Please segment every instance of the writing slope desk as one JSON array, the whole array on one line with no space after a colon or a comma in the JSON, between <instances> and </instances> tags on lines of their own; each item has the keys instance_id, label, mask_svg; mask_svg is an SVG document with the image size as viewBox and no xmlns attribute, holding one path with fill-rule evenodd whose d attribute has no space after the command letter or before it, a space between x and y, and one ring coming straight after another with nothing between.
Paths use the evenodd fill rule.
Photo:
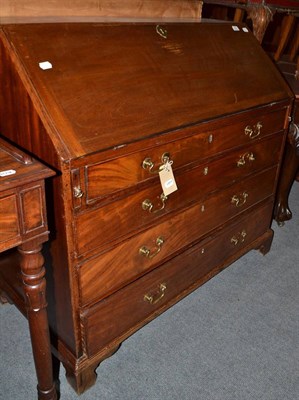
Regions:
<instances>
[{"instance_id":1,"label":"writing slope desk","mask_svg":"<svg viewBox=\"0 0 299 400\"><path fill-rule=\"evenodd\" d=\"M248 251L258 249L264 254L270 249L273 232L270 227L293 96L284 79L247 28L240 24L206 22L185 24L165 23L120 24L62 23L5 25L0 28L0 56L3 67L0 71L0 131L9 139L60 172L50 182L48 211L54 226L52 234L48 314L53 340L52 351L65 367L68 380L78 394L95 384L98 365L115 351L124 340ZM166 178L162 188L160 173Z\"/></svg>"}]
</instances>

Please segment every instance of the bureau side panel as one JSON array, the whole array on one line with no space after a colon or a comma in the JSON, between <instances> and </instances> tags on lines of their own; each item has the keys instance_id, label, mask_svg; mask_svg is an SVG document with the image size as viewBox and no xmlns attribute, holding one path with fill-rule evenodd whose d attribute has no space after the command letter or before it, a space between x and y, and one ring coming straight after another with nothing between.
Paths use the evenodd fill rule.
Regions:
<instances>
[{"instance_id":1,"label":"bureau side panel","mask_svg":"<svg viewBox=\"0 0 299 400\"><path fill-rule=\"evenodd\" d=\"M60 169L60 162L57 150L49 134L46 130L37 111L34 103L29 93L26 89L22 78L18 72L15 64L7 48L4 44L4 36L0 29L0 63L1 67L0 72L0 133L7 138L16 144L53 167Z\"/></svg>"},{"instance_id":2,"label":"bureau side panel","mask_svg":"<svg viewBox=\"0 0 299 400\"><path fill-rule=\"evenodd\" d=\"M66 202L67 193L66 192L67 186L65 183L67 177L59 176L50 181L46 182L47 187L48 222L50 234L49 250L46 255L46 260L48 261L47 278L48 311L49 317L49 322L52 330L57 337L59 344L63 341L66 347L78 355L80 350L76 336L78 332L78 325L76 321L76 285L73 281L72 269L71 252L72 245L71 238L71 224L66 224L65 221L70 219L67 214L72 210L65 211L64 202Z\"/></svg>"},{"instance_id":3,"label":"bureau side panel","mask_svg":"<svg viewBox=\"0 0 299 400\"><path fill-rule=\"evenodd\" d=\"M49 306L48 311L51 328L55 335L72 351L76 353L80 351L76 345L74 325L76 326L73 306L72 277L69 271L70 260L69 255L72 244L71 224L65 227L66 213L71 213L70 207L64 205L68 202L67 187L61 183L62 177L59 173L53 180L47 181L47 210L51 240L50 244L51 254L45 254L48 265L47 273ZM68 176L68 166L61 163L58 152L41 119L17 69L2 41L3 37L0 32L0 134L56 169L62 170L63 175Z\"/></svg>"}]
</instances>

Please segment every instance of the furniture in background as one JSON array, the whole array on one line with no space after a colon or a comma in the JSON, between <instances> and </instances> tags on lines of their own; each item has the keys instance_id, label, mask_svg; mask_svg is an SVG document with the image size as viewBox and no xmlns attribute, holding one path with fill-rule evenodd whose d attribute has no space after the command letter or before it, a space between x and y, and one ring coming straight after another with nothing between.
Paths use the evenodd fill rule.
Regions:
<instances>
[{"instance_id":1,"label":"furniture in background","mask_svg":"<svg viewBox=\"0 0 299 400\"><path fill-rule=\"evenodd\" d=\"M34 359L38 383L38 400L53 400L57 398L53 380L51 351L47 313L45 270L43 257L41 253L42 244L48 240L47 222L44 189L44 179L55 174L52 170L38 162L0 138L0 253L17 246L20 257L18 257L19 269L14 276L11 269L4 270L0 267L0 283L1 301L7 300L16 304L28 318ZM22 292L20 301L18 290L20 288Z\"/></svg>"},{"instance_id":2,"label":"furniture in background","mask_svg":"<svg viewBox=\"0 0 299 400\"><path fill-rule=\"evenodd\" d=\"M283 55L287 45L290 45L290 48L288 56L288 61L297 63L296 69L299 70L298 63L299 36L299 25L298 23L299 9L297 15L293 14L283 16L282 24L280 32L280 38L278 43L277 48L273 57L276 62L281 61Z\"/></svg>"},{"instance_id":3,"label":"furniture in background","mask_svg":"<svg viewBox=\"0 0 299 400\"><path fill-rule=\"evenodd\" d=\"M51 201L48 205L52 226L50 283L49 288L49 321L53 337L53 352L65 367L68 380L77 392L81 393L96 381L95 370L100 362L117 350L123 340L251 249L258 249L264 254L270 249L273 233L270 229L277 183L293 96L278 70L266 55L253 35L242 25L209 22L197 24L90 24L66 23L60 24L4 25L0 33L0 129L3 134L60 172L50 182Z\"/></svg>"},{"instance_id":4,"label":"furniture in background","mask_svg":"<svg viewBox=\"0 0 299 400\"><path fill-rule=\"evenodd\" d=\"M204 3L223 6L224 10L230 7L234 7L235 13L232 18L235 21L243 21L245 13L253 20L253 31L258 40L264 45L263 40L265 32L272 18L276 12L284 14L280 31L278 36L279 38L275 51L273 55L273 59L285 77L293 91L295 96L294 108L292 115L289 132L286 143L284 162L282 166L277 194L276 204L274 210L274 217L280 226L282 225L293 216L288 204L288 196L295 177L298 170L299 144L298 121L298 82L299 60L298 56L299 38L299 27L298 23L299 9L299 1L279 0L205 0ZM288 58L284 57L284 51L288 45Z\"/></svg>"},{"instance_id":5,"label":"furniture in background","mask_svg":"<svg viewBox=\"0 0 299 400\"><path fill-rule=\"evenodd\" d=\"M274 212L274 217L278 223L282 225L286 221L292 218L292 213L289 207L288 202L289 193L295 178L299 170L299 57L298 53L299 45L299 30L298 17L291 15L286 15L283 19L281 28L280 37L276 50L273 56L274 60L295 94L294 106L287 140L285 150L284 160L278 186L276 206ZM285 49L289 46L287 54L285 54Z\"/></svg>"},{"instance_id":6,"label":"furniture in background","mask_svg":"<svg viewBox=\"0 0 299 400\"><path fill-rule=\"evenodd\" d=\"M204 3L210 4L223 5L229 7L233 7L236 9L235 20L236 22L240 22L244 16L244 11L246 11L248 17L252 20L253 28L253 32L256 37L259 41L261 43L263 39L265 32L272 17L275 12L283 12L288 14L299 13L299 5L297 0L204 0Z\"/></svg>"},{"instance_id":7,"label":"furniture in background","mask_svg":"<svg viewBox=\"0 0 299 400\"><path fill-rule=\"evenodd\" d=\"M289 207L288 200L289 194L295 178L298 173L299 163L299 99L298 90L297 90L292 119L290 126L288 137L286 143L284 160L278 187L276 204L274 211L274 217L280 226L286 221L292 218L292 213ZM298 82L296 82L297 88L298 86Z\"/></svg>"}]
</instances>

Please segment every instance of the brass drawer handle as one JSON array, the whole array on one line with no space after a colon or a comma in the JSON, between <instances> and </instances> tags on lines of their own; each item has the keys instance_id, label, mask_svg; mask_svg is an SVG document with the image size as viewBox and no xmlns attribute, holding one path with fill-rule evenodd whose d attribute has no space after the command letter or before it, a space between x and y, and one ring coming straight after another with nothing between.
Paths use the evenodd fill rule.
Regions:
<instances>
[{"instance_id":1,"label":"brass drawer handle","mask_svg":"<svg viewBox=\"0 0 299 400\"><path fill-rule=\"evenodd\" d=\"M261 122L259 122L255 125L251 126L250 125L246 126L244 131L246 136L247 134L251 140L259 136L261 133L262 126L263 126Z\"/></svg>"},{"instance_id":2,"label":"brass drawer handle","mask_svg":"<svg viewBox=\"0 0 299 400\"><path fill-rule=\"evenodd\" d=\"M241 230L243 231L239 233L231 238L230 242L236 246L238 243L242 243L244 242L247 235L246 231L245 230Z\"/></svg>"},{"instance_id":3,"label":"brass drawer handle","mask_svg":"<svg viewBox=\"0 0 299 400\"><path fill-rule=\"evenodd\" d=\"M248 153L248 152L240 156L239 160L237 162L237 166L240 167L245 165L246 163L246 161L251 161L249 162L255 161L255 157L253 153L252 152Z\"/></svg>"},{"instance_id":4,"label":"brass drawer handle","mask_svg":"<svg viewBox=\"0 0 299 400\"><path fill-rule=\"evenodd\" d=\"M159 237L156 239L156 243L157 247L153 252L148 248L149 247L143 246L139 249L139 254L140 254L147 258L151 259L155 257L161 250L164 243L164 239L163 237Z\"/></svg>"},{"instance_id":5,"label":"brass drawer handle","mask_svg":"<svg viewBox=\"0 0 299 400\"><path fill-rule=\"evenodd\" d=\"M163 193L160 195L161 205L159 208L155 209L154 208L154 204L148 199L144 200L142 203L142 209L151 213L156 213L164 209L166 205L166 202L168 198Z\"/></svg>"},{"instance_id":6,"label":"brass drawer handle","mask_svg":"<svg viewBox=\"0 0 299 400\"><path fill-rule=\"evenodd\" d=\"M164 167L167 163L172 163L174 162L170 160L170 154L166 152L166 153L163 154L161 158L162 164L160 164L156 170L153 169L155 165L155 163L150 159L152 158L145 158L142 163L142 168L148 170L149 173L154 174L158 174Z\"/></svg>"},{"instance_id":7,"label":"brass drawer handle","mask_svg":"<svg viewBox=\"0 0 299 400\"><path fill-rule=\"evenodd\" d=\"M231 200L231 203L235 205L236 207L240 207L246 203L248 197L248 193L247 192L243 192L238 198L238 195L234 195Z\"/></svg>"},{"instance_id":8,"label":"brass drawer handle","mask_svg":"<svg viewBox=\"0 0 299 400\"><path fill-rule=\"evenodd\" d=\"M144 301L148 301L149 303L154 305L155 304L159 302L164 296L167 288L166 284L162 283L161 283L158 288L158 291L156 295L145 294L144 297Z\"/></svg>"}]
</instances>

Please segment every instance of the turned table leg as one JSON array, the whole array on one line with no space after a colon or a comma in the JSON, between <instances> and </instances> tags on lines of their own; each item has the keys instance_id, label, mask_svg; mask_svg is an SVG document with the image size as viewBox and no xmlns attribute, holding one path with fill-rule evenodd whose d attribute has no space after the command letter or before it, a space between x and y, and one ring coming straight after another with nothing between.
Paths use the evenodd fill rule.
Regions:
<instances>
[{"instance_id":1,"label":"turned table leg","mask_svg":"<svg viewBox=\"0 0 299 400\"><path fill-rule=\"evenodd\" d=\"M18 250L21 255L21 260L20 264L24 288L25 298L33 352L38 384L37 388L39 400L56 400L57 396L55 386L53 380L52 362L47 312L46 308L47 304L45 295L46 287L44 259L41 253L42 244L28 242L18 247Z\"/></svg>"},{"instance_id":2,"label":"turned table leg","mask_svg":"<svg viewBox=\"0 0 299 400\"><path fill-rule=\"evenodd\" d=\"M288 202L289 193L297 173L299 166L299 128L296 124L292 123L290 127L287 140L285 149L285 153L279 180L278 185L277 194L274 213L274 218L280 226L286 221L292 218L292 213L289 207Z\"/></svg>"}]
</instances>

